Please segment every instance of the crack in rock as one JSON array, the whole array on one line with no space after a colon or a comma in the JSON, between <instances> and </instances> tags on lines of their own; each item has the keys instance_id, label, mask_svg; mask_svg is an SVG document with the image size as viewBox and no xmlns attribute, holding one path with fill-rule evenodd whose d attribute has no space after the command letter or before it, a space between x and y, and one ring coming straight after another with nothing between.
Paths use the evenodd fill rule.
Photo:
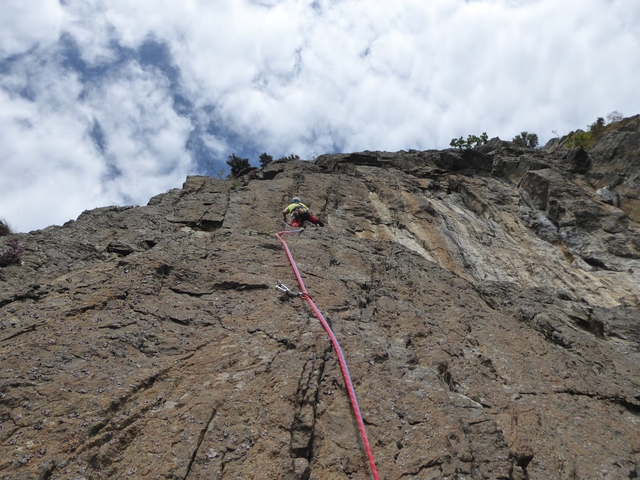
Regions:
<instances>
[{"instance_id":1,"label":"crack in rock","mask_svg":"<svg viewBox=\"0 0 640 480\"><path fill-rule=\"evenodd\" d=\"M314 454L313 448L314 443L317 408L320 390L320 386L324 373L327 356L327 351L320 356L315 353L305 362L301 373L295 398L295 408L294 419L290 433L291 437L290 448L294 471L298 480L309 480L311 473L311 464Z\"/></svg>"},{"instance_id":2,"label":"crack in rock","mask_svg":"<svg viewBox=\"0 0 640 480\"><path fill-rule=\"evenodd\" d=\"M191 471L194 462L200 449L204 439L206 432L210 429L218 409L213 409L209 419L205 427L200 431L197 444L193 452L185 474L182 480L186 480Z\"/></svg>"}]
</instances>

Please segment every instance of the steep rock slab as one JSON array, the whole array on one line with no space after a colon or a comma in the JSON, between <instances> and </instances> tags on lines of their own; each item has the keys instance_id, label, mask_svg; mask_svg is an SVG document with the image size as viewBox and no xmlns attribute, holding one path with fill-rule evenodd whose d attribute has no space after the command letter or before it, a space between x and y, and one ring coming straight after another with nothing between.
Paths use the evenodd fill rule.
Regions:
<instances>
[{"instance_id":1,"label":"steep rock slab","mask_svg":"<svg viewBox=\"0 0 640 480\"><path fill-rule=\"evenodd\" d=\"M496 142L481 152L378 152L326 157L319 163L279 162L266 168L260 177L234 184L205 177L189 177L184 186L153 198L146 207L99 209L83 213L75 222L17 237L26 248L23 265L0 268L0 449L0 476L15 478L367 478L369 473L336 358L320 325L302 300L279 295L273 287L278 279L295 289L295 280L280 245L271 234L280 227L279 210L297 193L328 223L287 239L311 294L331 324L345 352L381 478L633 478L638 474L640 383L638 260L602 250L603 266L579 261L580 247L567 243L548 209L533 209L521 197L522 178L551 167L549 192L562 203L599 201L575 170L552 167L564 159L548 153L524 151ZM612 230L631 239L638 225L604 202L598 208L611 223L605 231L595 222L570 224L583 244L602 245ZM556 189L556 177L570 174L571 197ZM515 170L496 168L501 165L524 157Z\"/></svg>"}]
</instances>

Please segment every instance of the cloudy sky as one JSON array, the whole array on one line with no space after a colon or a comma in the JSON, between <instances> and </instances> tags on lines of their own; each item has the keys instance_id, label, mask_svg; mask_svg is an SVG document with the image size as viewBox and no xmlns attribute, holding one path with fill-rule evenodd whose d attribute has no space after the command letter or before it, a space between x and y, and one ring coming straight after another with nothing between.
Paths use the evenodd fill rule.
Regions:
<instances>
[{"instance_id":1,"label":"cloudy sky","mask_svg":"<svg viewBox=\"0 0 640 480\"><path fill-rule=\"evenodd\" d=\"M188 174L220 174L229 154L235 153L258 165L258 155L265 150L276 158L294 153L305 159L328 152L446 148L453 137L484 132L507 140L523 130L538 133L542 144L555 135L582 128L615 110L627 116L640 113L640 2L633 0L395 0L388 2L349 0L1 0L0 5L0 214L15 230L24 232L75 219L85 209L109 205L144 205L152 195L180 186Z\"/></svg>"}]
</instances>

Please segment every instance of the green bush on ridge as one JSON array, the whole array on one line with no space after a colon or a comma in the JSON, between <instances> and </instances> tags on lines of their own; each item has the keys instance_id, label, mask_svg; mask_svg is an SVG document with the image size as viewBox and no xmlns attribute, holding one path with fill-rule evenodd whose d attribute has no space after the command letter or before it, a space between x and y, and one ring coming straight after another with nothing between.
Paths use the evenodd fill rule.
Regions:
<instances>
[{"instance_id":1,"label":"green bush on ridge","mask_svg":"<svg viewBox=\"0 0 640 480\"><path fill-rule=\"evenodd\" d=\"M249 158L242 158L238 157L234 152L233 154L229 155L226 163L231 169L231 177L235 177L239 175L243 171L250 168Z\"/></svg>"},{"instance_id":2,"label":"green bush on ridge","mask_svg":"<svg viewBox=\"0 0 640 480\"><path fill-rule=\"evenodd\" d=\"M260 164L261 168L263 168L273 162L273 157L265 152L263 152L259 157Z\"/></svg>"},{"instance_id":3,"label":"green bush on ridge","mask_svg":"<svg viewBox=\"0 0 640 480\"><path fill-rule=\"evenodd\" d=\"M607 115L608 124L603 117L598 117L595 122L589 125L587 131L579 130L570 135L564 143L564 147L574 149L580 148L587 150L592 147L599 138L607 131L618 126L611 126L624 120L621 113L614 111Z\"/></svg>"},{"instance_id":4,"label":"green bush on ridge","mask_svg":"<svg viewBox=\"0 0 640 480\"><path fill-rule=\"evenodd\" d=\"M462 149L470 149L488 143L488 136L486 132L483 132L479 137L475 135L469 135L465 141L462 136L457 139L455 138L451 140L450 145L452 147Z\"/></svg>"},{"instance_id":5,"label":"green bush on ridge","mask_svg":"<svg viewBox=\"0 0 640 480\"><path fill-rule=\"evenodd\" d=\"M537 134L533 133L529 133L524 131L512 138L512 142L519 146L526 148L534 149L538 147L538 138Z\"/></svg>"}]
</instances>

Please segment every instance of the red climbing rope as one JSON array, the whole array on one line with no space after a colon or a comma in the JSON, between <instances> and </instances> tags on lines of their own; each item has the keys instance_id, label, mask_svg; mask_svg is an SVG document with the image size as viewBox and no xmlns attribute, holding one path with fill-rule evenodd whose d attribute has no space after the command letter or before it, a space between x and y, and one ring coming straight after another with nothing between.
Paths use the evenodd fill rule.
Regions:
<instances>
[{"instance_id":1,"label":"red climbing rope","mask_svg":"<svg viewBox=\"0 0 640 480\"><path fill-rule=\"evenodd\" d=\"M379 480L379 478L371 449L367 437L364 425L357 401L355 393L345 359L341 348L331 328L309 295L304 284L299 271L291 253L286 243L280 235L282 234L301 233L303 229L287 230L276 233L276 236L282 244L295 274L302 292L302 297L306 299L330 338L337 355L344 380L347 388L351 403L368 459L374 480Z\"/></svg>"}]
</instances>

